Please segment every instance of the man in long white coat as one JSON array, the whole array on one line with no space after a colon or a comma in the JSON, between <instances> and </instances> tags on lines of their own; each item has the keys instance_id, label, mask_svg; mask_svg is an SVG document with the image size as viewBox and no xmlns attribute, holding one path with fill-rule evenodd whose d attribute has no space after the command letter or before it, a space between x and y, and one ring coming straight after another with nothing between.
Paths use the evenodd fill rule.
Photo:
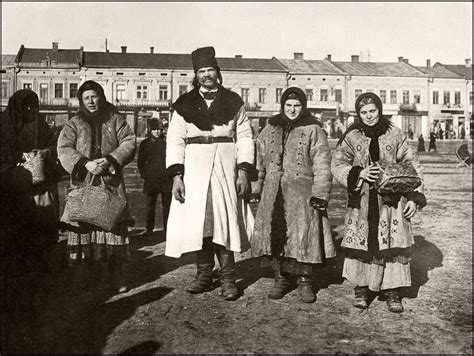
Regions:
<instances>
[{"instance_id":1,"label":"man in long white coat","mask_svg":"<svg viewBox=\"0 0 474 356\"><path fill-rule=\"evenodd\" d=\"M173 179L173 196L168 223L165 255L178 258L184 253L196 251L197 274L194 280L186 290L191 293L202 293L212 289L212 272L216 254L220 265L219 275L221 287L220 294L226 300L234 300L239 296L235 281L235 267L234 252L242 252L249 248L249 234L253 227L252 214L242 199L250 190L248 174L254 167L254 145L251 126L244 109L244 104L239 95L222 87L222 79L213 46L196 49L191 55L195 77L193 83L194 89L180 96L173 105L173 112L167 135L166 163L168 173Z\"/></svg>"}]
</instances>

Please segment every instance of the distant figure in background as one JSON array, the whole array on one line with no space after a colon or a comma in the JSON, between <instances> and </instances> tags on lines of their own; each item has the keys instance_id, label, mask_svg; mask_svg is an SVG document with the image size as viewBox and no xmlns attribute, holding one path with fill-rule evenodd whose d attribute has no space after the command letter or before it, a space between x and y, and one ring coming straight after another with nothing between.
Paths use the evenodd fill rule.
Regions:
<instances>
[{"instance_id":1,"label":"distant figure in background","mask_svg":"<svg viewBox=\"0 0 474 356\"><path fill-rule=\"evenodd\" d=\"M408 137L411 141L414 137L414 133L412 129L410 128L409 127L408 133Z\"/></svg>"},{"instance_id":2,"label":"distant figure in background","mask_svg":"<svg viewBox=\"0 0 474 356\"><path fill-rule=\"evenodd\" d=\"M420 152L425 152L425 144L424 139L422 134L420 134L418 138L418 142L417 151Z\"/></svg>"},{"instance_id":3,"label":"distant figure in background","mask_svg":"<svg viewBox=\"0 0 474 356\"><path fill-rule=\"evenodd\" d=\"M435 152L437 152L436 145L436 135L432 130L430 133L430 139L428 152L431 152L432 148Z\"/></svg>"},{"instance_id":4,"label":"distant figure in background","mask_svg":"<svg viewBox=\"0 0 474 356\"><path fill-rule=\"evenodd\" d=\"M441 127L440 125L438 131L439 139L442 140L443 140L444 136L444 132Z\"/></svg>"},{"instance_id":5,"label":"distant figure in background","mask_svg":"<svg viewBox=\"0 0 474 356\"><path fill-rule=\"evenodd\" d=\"M164 133L164 126L161 120L155 118L150 121L149 126L150 131L146 139L140 144L137 163L140 174L144 181L143 191L147 196L146 234L152 234L155 226L156 205L159 193L161 195L163 218L163 226L165 233L166 231L171 201L171 180L166 173L166 137Z\"/></svg>"}]
</instances>

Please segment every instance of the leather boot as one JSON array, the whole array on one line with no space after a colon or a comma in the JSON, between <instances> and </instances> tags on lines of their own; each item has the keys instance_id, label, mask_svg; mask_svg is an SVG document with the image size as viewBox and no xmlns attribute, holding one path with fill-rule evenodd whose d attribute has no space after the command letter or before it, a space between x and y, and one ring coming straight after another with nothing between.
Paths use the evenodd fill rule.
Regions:
<instances>
[{"instance_id":1,"label":"leather boot","mask_svg":"<svg viewBox=\"0 0 474 356\"><path fill-rule=\"evenodd\" d=\"M203 239L203 245L202 250L196 252L196 264L197 272L195 277L191 284L186 288L186 291L192 294L199 294L208 291L212 290L212 271L215 265L214 258L214 247L212 242L212 238L207 237Z\"/></svg>"},{"instance_id":2,"label":"leather boot","mask_svg":"<svg viewBox=\"0 0 474 356\"><path fill-rule=\"evenodd\" d=\"M305 303L312 303L316 301L316 296L312 288L312 278L307 276L298 276L297 280L298 288L299 300Z\"/></svg>"},{"instance_id":3,"label":"leather boot","mask_svg":"<svg viewBox=\"0 0 474 356\"><path fill-rule=\"evenodd\" d=\"M118 261L115 259L111 259L108 264L108 268L110 280L111 282L111 286L114 292L120 293L124 293L128 291L128 287L127 287L123 277L123 271L122 262Z\"/></svg>"},{"instance_id":4,"label":"leather boot","mask_svg":"<svg viewBox=\"0 0 474 356\"><path fill-rule=\"evenodd\" d=\"M353 304L354 307L361 309L367 309L368 307L368 302L369 288L366 286L356 286L354 290L355 296Z\"/></svg>"},{"instance_id":5,"label":"leather boot","mask_svg":"<svg viewBox=\"0 0 474 356\"><path fill-rule=\"evenodd\" d=\"M98 261L93 260L95 259L91 259L87 261L87 280L86 289L90 291L94 291L97 287L101 279L101 263Z\"/></svg>"},{"instance_id":6,"label":"leather boot","mask_svg":"<svg viewBox=\"0 0 474 356\"><path fill-rule=\"evenodd\" d=\"M396 313L400 313L404 311L404 309L402 303L400 299L399 294L397 289L389 289L384 292L385 295L387 299L388 310L391 312Z\"/></svg>"},{"instance_id":7,"label":"leather boot","mask_svg":"<svg viewBox=\"0 0 474 356\"><path fill-rule=\"evenodd\" d=\"M274 275L274 284L267 295L268 298L273 299L282 299L285 294L289 292L291 288L289 279L286 276L282 274L280 270L275 270Z\"/></svg>"},{"instance_id":8,"label":"leather boot","mask_svg":"<svg viewBox=\"0 0 474 356\"><path fill-rule=\"evenodd\" d=\"M238 298L239 293L236 285L235 284L236 277L235 276L235 265L234 252L227 250L224 246L216 245L216 251L220 266L219 274L221 289L219 294L221 295L224 300L234 300Z\"/></svg>"}]
</instances>

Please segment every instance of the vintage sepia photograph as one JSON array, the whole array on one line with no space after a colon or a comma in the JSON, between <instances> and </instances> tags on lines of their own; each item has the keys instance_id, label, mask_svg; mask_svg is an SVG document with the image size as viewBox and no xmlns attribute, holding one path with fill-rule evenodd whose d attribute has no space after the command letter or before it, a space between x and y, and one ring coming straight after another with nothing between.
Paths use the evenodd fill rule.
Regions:
<instances>
[{"instance_id":1,"label":"vintage sepia photograph","mask_svg":"<svg viewBox=\"0 0 474 356\"><path fill-rule=\"evenodd\" d=\"M472 2L2 2L0 141L0 314L1 328L0 355L25 354L143 355L164 354L417 354L468 355L473 353L472 198L472 141L474 134L472 71Z\"/></svg>"}]
</instances>

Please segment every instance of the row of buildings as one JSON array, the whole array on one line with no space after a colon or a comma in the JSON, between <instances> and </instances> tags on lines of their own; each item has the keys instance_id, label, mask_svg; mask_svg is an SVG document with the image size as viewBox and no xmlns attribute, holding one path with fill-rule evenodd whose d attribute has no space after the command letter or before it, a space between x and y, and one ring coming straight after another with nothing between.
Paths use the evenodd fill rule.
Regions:
<instances>
[{"instance_id":1,"label":"row of buildings","mask_svg":"<svg viewBox=\"0 0 474 356\"><path fill-rule=\"evenodd\" d=\"M472 105L474 101L472 87L472 66L470 58L465 63L452 65L426 62L426 66L413 66L407 58L399 57L397 61L388 63L360 61L359 55L352 55L350 61L334 61L330 55L320 60L305 59L303 53L294 53L294 59L282 59L244 58L240 55L230 58L217 58L224 79L223 86L239 94L245 102L247 112L256 131L264 126L268 117L279 112L281 94L287 87L296 85L305 90L308 98L308 108L312 113L321 118L330 137L335 138L353 121L355 114L354 104L357 96L364 92L371 91L379 95L384 103L383 115L391 117L395 124L408 134L428 136L430 131L443 130L445 138L469 137L473 132ZM90 52L83 49L63 49L54 41L51 48L27 48L21 44L17 55L2 55L1 104L2 111L6 106L9 98L16 90L27 88L34 90L39 96L41 104L40 110L51 124L61 125L78 110L77 90L83 81L95 80L102 85L108 99L127 117L127 121L139 136L145 135L148 120L153 116L169 120L171 110L170 105L183 93L190 90L194 74L190 54L173 54L155 53L153 46L148 53L128 53L125 45L120 52Z\"/></svg>"}]
</instances>

